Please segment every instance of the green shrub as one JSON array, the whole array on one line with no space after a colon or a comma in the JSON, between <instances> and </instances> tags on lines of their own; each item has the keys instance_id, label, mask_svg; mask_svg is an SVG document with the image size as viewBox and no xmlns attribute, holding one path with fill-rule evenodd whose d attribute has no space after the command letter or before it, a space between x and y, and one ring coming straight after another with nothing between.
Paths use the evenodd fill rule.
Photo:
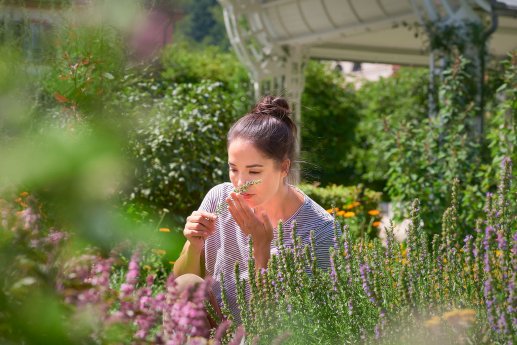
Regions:
<instances>
[{"instance_id":1,"label":"green shrub","mask_svg":"<svg viewBox=\"0 0 517 345\"><path fill-rule=\"evenodd\" d=\"M236 91L236 96L245 97L251 90L248 74L243 65L238 61L233 52L226 52L216 46L197 46L184 42L180 42L169 46L165 49L162 55L161 62L163 67L162 78L175 83L198 83L205 80L221 82L226 89Z\"/></svg>"},{"instance_id":2,"label":"green shrub","mask_svg":"<svg viewBox=\"0 0 517 345\"><path fill-rule=\"evenodd\" d=\"M130 143L131 154L135 157L137 164L134 184L131 192L131 199L147 204L157 210L165 208L173 213L188 214L199 205L206 192L215 184L223 181L226 174L226 132L239 114L234 102L233 96L225 91L221 83L202 82L198 84L175 84L169 88L166 96L160 99L155 99L151 106L145 106L137 110L141 115Z\"/></svg>"},{"instance_id":3,"label":"green shrub","mask_svg":"<svg viewBox=\"0 0 517 345\"><path fill-rule=\"evenodd\" d=\"M226 174L226 134L231 124L248 110L252 98L249 80L245 70L232 53L224 52L218 47L188 46L184 41L164 48L161 60L162 67L150 67L143 70L134 69L124 77L124 84L110 106L126 115L124 121L134 125L128 129L132 137L129 149L138 167L124 206L130 217L149 222L156 222L163 208L170 210L164 222L175 228L184 221L183 216L198 207L205 193L215 184L223 181Z\"/></svg>"},{"instance_id":4,"label":"green shrub","mask_svg":"<svg viewBox=\"0 0 517 345\"><path fill-rule=\"evenodd\" d=\"M389 169L389 161L386 154L391 148L393 137L401 128L413 121L419 121L427 117L428 70L421 68L401 68L392 76L375 81L365 82L357 92L357 97L361 102L359 109L360 120L356 128L357 144L353 148L351 156L357 172L360 176L363 183L374 186L378 189L384 188L387 178L387 173Z\"/></svg>"},{"instance_id":5,"label":"green shrub","mask_svg":"<svg viewBox=\"0 0 517 345\"><path fill-rule=\"evenodd\" d=\"M302 124L301 128L302 144L302 158L309 163L304 167L304 180L311 182L317 181L323 184L350 184L356 182L356 174L354 168L354 163L349 157L356 142L355 129L359 120L359 102L351 85L346 85L342 76L330 70L326 64L310 61L307 65L305 73L305 87L302 96Z\"/></svg>"},{"instance_id":6,"label":"green shrub","mask_svg":"<svg viewBox=\"0 0 517 345\"><path fill-rule=\"evenodd\" d=\"M355 238L367 235L371 238L375 237L377 233L378 222L381 216L378 209L382 194L364 187L363 185L351 186L331 185L324 187L308 184L302 184L298 187L312 199L332 213L336 216L342 225L348 225L350 230L351 235Z\"/></svg>"},{"instance_id":7,"label":"green shrub","mask_svg":"<svg viewBox=\"0 0 517 345\"><path fill-rule=\"evenodd\" d=\"M445 181L452 181L456 176L465 190L459 198L459 202L464 206L458 217L461 225L458 229L460 235L473 231L466 226L477 219L484 206L482 191L494 191L496 184L495 170L503 155L514 156L512 141L515 142L515 122L506 121L506 137L504 145L500 141L501 129L505 127L500 125L495 128L488 128L489 133L496 131L498 135L491 134L486 141L476 134L473 125L473 119L476 114L472 97L465 85L471 76L464 71L468 61L458 60L451 70L446 71L439 92L439 111L437 116L418 120L414 119L403 124L396 131L391 130L391 136L387 143L388 149L386 159L389 163L387 191L392 199L398 201L407 201L418 197L425 206L421 215L428 231L437 232L441 224L441 219L435 215L443 213L445 206L450 200L450 194ZM496 125L515 101L515 94L508 92L505 102L499 102L499 110L491 122ZM487 148L492 146L492 151L497 154L492 158ZM515 74L508 73L507 78L515 78ZM508 81L510 89L514 79Z\"/></svg>"}]
</instances>

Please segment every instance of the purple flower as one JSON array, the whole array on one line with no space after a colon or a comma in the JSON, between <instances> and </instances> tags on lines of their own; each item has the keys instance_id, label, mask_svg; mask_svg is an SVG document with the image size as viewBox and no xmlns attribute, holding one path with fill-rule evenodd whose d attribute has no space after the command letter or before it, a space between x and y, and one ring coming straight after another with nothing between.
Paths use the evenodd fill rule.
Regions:
<instances>
[{"instance_id":1,"label":"purple flower","mask_svg":"<svg viewBox=\"0 0 517 345\"><path fill-rule=\"evenodd\" d=\"M370 268L367 263L362 263L364 264L360 264L359 271L360 269L360 274L362 282L363 289L369 298L369 299L372 303L376 302L373 294L370 287L368 279L371 272Z\"/></svg>"},{"instance_id":2,"label":"purple flower","mask_svg":"<svg viewBox=\"0 0 517 345\"><path fill-rule=\"evenodd\" d=\"M66 233L54 230L51 230L47 236L45 240L47 243L48 244L53 245L57 245L63 241L67 238L67 234Z\"/></svg>"},{"instance_id":3,"label":"purple flower","mask_svg":"<svg viewBox=\"0 0 517 345\"><path fill-rule=\"evenodd\" d=\"M330 256L330 262L331 270L330 274L333 284L333 290L336 291L337 291L338 280L335 265L335 253L333 252Z\"/></svg>"},{"instance_id":4,"label":"purple flower","mask_svg":"<svg viewBox=\"0 0 517 345\"><path fill-rule=\"evenodd\" d=\"M31 230L37 232L38 228L37 228L36 224L39 219L39 215L33 211L32 207L27 207L27 208L23 210L18 213L19 217L23 224L23 228L26 230Z\"/></svg>"},{"instance_id":5,"label":"purple flower","mask_svg":"<svg viewBox=\"0 0 517 345\"><path fill-rule=\"evenodd\" d=\"M507 242L505 237L503 233L504 232L498 231L496 240L498 245L498 249L503 251L507 249Z\"/></svg>"},{"instance_id":6,"label":"purple flower","mask_svg":"<svg viewBox=\"0 0 517 345\"><path fill-rule=\"evenodd\" d=\"M231 321L227 320L224 320L217 328L215 334L214 340L216 345L220 344L223 337L227 331L231 324Z\"/></svg>"}]
</instances>

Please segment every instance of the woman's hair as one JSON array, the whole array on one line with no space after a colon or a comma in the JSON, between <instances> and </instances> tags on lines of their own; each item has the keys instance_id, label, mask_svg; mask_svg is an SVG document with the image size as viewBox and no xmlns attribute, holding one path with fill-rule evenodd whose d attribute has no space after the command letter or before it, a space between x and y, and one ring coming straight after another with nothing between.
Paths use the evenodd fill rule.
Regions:
<instances>
[{"instance_id":1,"label":"woman's hair","mask_svg":"<svg viewBox=\"0 0 517 345\"><path fill-rule=\"evenodd\" d=\"M227 136L227 146L236 138L244 139L251 142L258 149L270 158L274 159L276 162L281 163L286 159L290 160L292 166L295 161L297 129L296 125L290 116L291 112L287 101L282 97L265 96L255 105L251 112L239 119L230 129Z\"/></svg>"}]
</instances>

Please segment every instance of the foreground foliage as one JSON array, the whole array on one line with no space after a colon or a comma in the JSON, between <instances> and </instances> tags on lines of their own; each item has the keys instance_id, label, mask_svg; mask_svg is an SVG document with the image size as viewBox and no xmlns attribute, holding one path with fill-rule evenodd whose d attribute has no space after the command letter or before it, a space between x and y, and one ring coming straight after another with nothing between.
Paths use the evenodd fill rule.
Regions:
<instances>
[{"instance_id":1,"label":"foreground foliage","mask_svg":"<svg viewBox=\"0 0 517 345\"><path fill-rule=\"evenodd\" d=\"M143 343L174 344L237 343L244 336L247 342L298 344L330 343L431 344L508 344L516 337L515 287L517 268L517 210L512 205L516 196L510 192L512 179L511 161L505 158L502 169L502 178L497 194L486 194L485 215L478 222L472 235L458 238L458 181L453 185L453 202L443 215L442 232L430 241L422 227L419 201L413 203L407 245L398 244L389 230L386 244L365 238L353 238L347 225L331 250L331 270L325 271L317 269L313 246L302 247L295 231L289 233L279 228L279 254L272 256L267 269L254 274L254 262L250 259L248 280L237 279L243 326L232 325L228 307L223 305L226 320L212 333L204 324L202 311L209 281L198 288L177 293L169 265L160 259L161 253L148 247L118 246L107 255L94 248L85 250L78 246L74 234L58 230L48 222L41 207L31 195L22 192L13 202L1 201L0 251L2 258L11 263L0 268L1 342L37 343L43 339L59 339L63 343L139 344ZM46 332L33 324L51 310L45 321ZM249 288L250 299L244 298Z\"/></svg>"}]
</instances>

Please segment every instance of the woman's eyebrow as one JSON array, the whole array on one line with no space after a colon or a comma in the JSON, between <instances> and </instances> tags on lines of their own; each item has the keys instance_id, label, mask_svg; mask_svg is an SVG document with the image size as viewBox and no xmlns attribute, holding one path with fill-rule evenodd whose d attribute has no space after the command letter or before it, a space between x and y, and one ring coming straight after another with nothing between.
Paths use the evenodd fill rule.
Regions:
<instances>
[{"instance_id":1,"label":"woman's eyebrow","mask_svg":"<svg viewBox=\"0 0 517 345\"><path fill-rule=\"evenodd\" d=\"M247 165L246 168L252 168L259 167L263 167L263 165L259 164L254 164L250 165ZM235 166L236 165L230 162L227 163L231 166Z\"/></svg>"}]
</instances>

